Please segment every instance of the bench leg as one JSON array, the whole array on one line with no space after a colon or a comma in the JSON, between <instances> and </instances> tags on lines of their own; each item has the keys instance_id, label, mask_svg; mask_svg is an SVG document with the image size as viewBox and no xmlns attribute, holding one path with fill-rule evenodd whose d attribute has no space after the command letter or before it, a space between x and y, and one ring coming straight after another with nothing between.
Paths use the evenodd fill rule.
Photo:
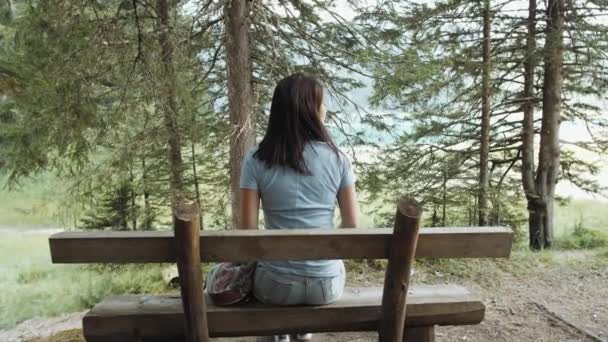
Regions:
<instances>
[{"instance_id":1,"label":"bench leg","mask_svg":"<svg viewBox=\"0 0 608 342\"><path fill-rule=\"evenodd\" d=\"M404 334L403 341L406 342L434 342L435 340L434 326L424 326L420 327L406 327Z\"/></svg>"}]
</instances>

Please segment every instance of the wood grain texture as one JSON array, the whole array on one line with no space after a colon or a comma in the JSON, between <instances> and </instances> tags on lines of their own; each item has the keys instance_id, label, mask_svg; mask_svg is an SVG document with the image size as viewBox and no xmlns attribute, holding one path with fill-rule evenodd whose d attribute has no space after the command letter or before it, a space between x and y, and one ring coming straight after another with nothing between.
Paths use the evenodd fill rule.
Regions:
<instances>
[{"instance_id":1,"label":"wood grain texture","mask_svg":"<svg viewBox=\"0 0 608 342\"><path fill-rule=\"evenodd\" d=\"M435 332L434 326L425 326L421 327L414 327L406 328L403 338L403 342L435 342Z\"/></svg>"},{"instance_id":2,"label":"wood grain texture","mask_svg":"<svg viewBox=\"0 0 608 342\"><path fill-rule=\"evenodd\" d=\"M272 307L254 303L243 306L231 307L216 307L207 296L207 311L210 335L214 337L231 336L263 336L282 333L342 331L377 331L381 313L382 288L347 288L342 298L337 302L324 306L288 307ZM179 295L124 295L108 297L94 307L83 319L84 334L88 342L103 341L166 341L183 339L184 316ZM411 286L407 307L406 326L410 327L440 325L466 325L477 324L483 320L485 308L479 297L462 287L454 285Z\"/></svg>"},{"instance_id":3,"label":"wood grain texture","mask_svg":"<svg viewBox=\"0 0 608 342\"><path fill-rule=\"evenodd\" d=\"M186 342L209 342L208 322L206 313L205 296L203 295L202 278L200 254L200 241L199 210L196 204L185 204L181 203L176 208L173 215L175 239L174 240L174 246L177 257L177 266L180 279L180 285L182 304L184 311L184 322Z\"/></svg>"},{"instance_id":4,"label":"wood grain texture","mask_svg":"<svg viewBox=\"0 0 608 342\"><path fill-rule=\"evenodd\" d=\"M411 269L414 259L422 211L418 202L412 199L402 198L399 202L396 214L393 236L390 247L387 269L385 275L384 288L382 302L382 319L378 330L380 342L401 342L403 338L406 313L406 305Z\"/></svg>"},{"instance_id":5,"label":"wood grain texture","mask_svg":"<svg viewBox=\"0 0 608 342\"><path fill-rule=\"evenodd\" d=\"M392 233L392 228L373 229L327 229L250 231L246 230L220 231L207 230L201 231L201 260L206 262L219 261L294 260L327 259L387 259ZM93 263L102 262L125 263L142 263L175 262L176 256L173 247L173 233L160 231L115 232L107 231L95 232L64 232L52 235L49 240L53 263ZM509 228L501 227L450 227L446 228L421 228L415 257L438 258L459 258L506 257L510 256L513 234Z\"/></svg>"}]
</instances>

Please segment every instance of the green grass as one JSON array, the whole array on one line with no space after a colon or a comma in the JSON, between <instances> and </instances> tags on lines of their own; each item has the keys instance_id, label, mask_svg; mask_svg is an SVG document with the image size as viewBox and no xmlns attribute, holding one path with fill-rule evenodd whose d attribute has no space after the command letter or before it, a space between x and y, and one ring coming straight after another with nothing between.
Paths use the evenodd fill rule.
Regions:
<instances>
[{"instance_id":1,"label":"green grass","mask_svg":"<svg viewBox=\"0 0 608 342\"><path fill-rule=\"evenodd\" d=\"M567 250L578 249L591 249L604 247L608 247L608 231L603 231L585 228L580 224L578 224L571 233L559 236L556 240L556 246L561 249Z\"/></svg>"},{"instance_id":2,"label":"green grass","mask_svg":"<svg viewBox=\"0 0 608 342\"><path fill-rule=\"evenodd\" d=\"M604 201L588 200L571 200L566 206L555 206L555 236L569 235L575 230L576 225L581 225L588 229L608 232L608 202Z\"/></svg>"},{"instance_id":3,"label":"green grass","mask_svg":"<svg viewBox=\"0 0 608 342\"><path fill-rule=\"evenodd\" d=\"M73 330L62 331L52 335L52 336L40 338L35 338L26 342L85 342L82 330L80 329L71 329Z\"/></svg>"},{"instance_id":4,"label":"green grass","mask_svg":"<svg viewBox=\"0 0 608 342\"><path fill-rule=\"evenodd\" d=\"M573 200L564 206L556 206L555 215L555 244L557 248L569 250L576 249L591 249L595 248L608 247L608 203L606 202L587 200Z\"/></svg>"},{"instance_id":5,"label":"green grass","mask_svg":"<svg viewBox=\"0 0 608 342\"><path fill-rule=\"evenodd\" d=\"M40 227L49 226L55 226L60 222L59 217L61 201L64 196L64 189L63 185L56 177L49 173L45 173L35 178L26 179L22 180L18 186L12 189L8 188L7 180L8 176L0 174L0 226L9 226L13 227L24 226L36 226Z\"/></svg>"},{"instance_id":6,"label":"green grass","mask_svg":"<svg viewBox=\"0 0 608 342\"><path fill-rule=\"evenodd\" d=\"M9 328L24 320L38 316L55 316L63 313L79 311L89 308L108 295L123 293L159 293L167 290L161 275L162 265L137 265L108 267L71 265L53 265L50 261L47 236L41 235L28 235L9 233L1 233L0 238L0 308L0 328Z\"/></svg>"}]
</instances>

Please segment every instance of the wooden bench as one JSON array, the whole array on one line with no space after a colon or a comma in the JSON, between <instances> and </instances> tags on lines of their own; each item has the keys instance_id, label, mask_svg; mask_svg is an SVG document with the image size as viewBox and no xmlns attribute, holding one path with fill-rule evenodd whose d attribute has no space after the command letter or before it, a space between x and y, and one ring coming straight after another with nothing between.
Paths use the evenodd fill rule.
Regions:
<instances>
[{"instance_id":1,"label":"wooden bench","mask_svg":"<svg viewBox=\"0 0 608 342\"><path fill-rule=\"evenodd\" d=\"M512 231L505 227L424 228L415 236L407 235L408 230L417 230L417 220L406 222L408 218L398 210L394 229L275 230L269 231L232 230L226 231L197 231L198 217L191 217L186 220L192 229L186 235L181 230L178 218L174 232L65 232L52 235L49 240L53 263L149 263L176 262L191 250L196 251L196 257L191 262L278 260L341 259L390 259L384 288L347 288L343 297L333 304L322 306L275 307L252 303L240 306L216 307L209 298L202 296L204 311L197 313L192 307L197 292L187 288L188 283L201 281L184 262L178 262L183 295L123 295L106 298L87 313L83 320L84 335L87 341L161 341L196 340L189 331L199 329L212 337L245 336L265 336L282 333L360 331L379 331L381 341L434 341L434 325L473 325L483 321L485 308L478 296L458 285L415 285L407 291L412 256L407 256L408 243L417 258L453 258L508 257L511 251ZM185 249L180 247L187 243L188 234L201 237ZM396 297L404 289L403 299Z\"/></svg>"}]
</instances>

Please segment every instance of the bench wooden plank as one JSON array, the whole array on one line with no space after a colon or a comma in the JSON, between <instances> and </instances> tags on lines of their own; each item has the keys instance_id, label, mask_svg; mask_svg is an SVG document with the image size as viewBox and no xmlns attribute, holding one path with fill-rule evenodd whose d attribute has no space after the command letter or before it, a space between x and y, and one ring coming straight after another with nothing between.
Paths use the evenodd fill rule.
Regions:
<instances>
[{"instance_id":1,"label":"bench wooden plank","mask_svg":"<svg viewBox=\"0 0 608 342\"><path fill-rule=\"evenodd\" d=\"M201 232L201 260L206 262L221 261L290 260L327 259L386 259L393 229L381 229L339 229L323 230L319 229L297 230L244 230L214 231L206 230ZM176 258L173 243L173 233L164 231L140 232L123 232L100 231L96 232L64 232L52 235L49 240L53 263L94 263L98 262L133 263L175 262ZM513 238L511 229L503 227L457 227L455 228L421 228L416 253L416 257L437 258L509 257Z\"/></svg>"},{"instance_id":2,"label":"bench wooden plank","mask_svg":"<svg viewBox=\"0 0 608 342\"><path fill-rule=\"evenodd\" d=\"M325 306L271 307L255 303L237 307L216 307L209 298L207 312L211 337L238 336L262 336L283 333L345 331L373 331L377 329L381 315L382 288L348 288L342 298L338 302ZM184 318L179 295L126 295L109 297L93 308L83 319L84 334L88 342L103 341L161 341L178 340L183 337ZM406 326L453 325L464 325L477 324L483 320L485 308L478 296L459 286L453 285L421 285L412 287L408 296Z\"/></svg>"}]
</instances>

